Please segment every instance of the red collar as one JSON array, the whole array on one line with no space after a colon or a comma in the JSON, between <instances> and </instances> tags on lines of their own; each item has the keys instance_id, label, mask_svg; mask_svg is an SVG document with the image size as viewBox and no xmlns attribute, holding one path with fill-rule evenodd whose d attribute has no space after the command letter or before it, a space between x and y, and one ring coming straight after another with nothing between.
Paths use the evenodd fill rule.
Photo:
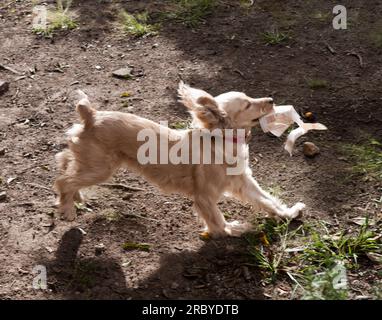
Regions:
<instances>
[{"instance_id":1,"label":"red collar","mask_svg":"<svg viewBox=\"0 0 382 320\"><path fill-rule=\"evenodd\" d=\"M240 139L236 136L232 136L234 137L225 137L225 139L235 144L236 144L242 139ZM242 141L245 142L245 141L246 140Z\"/></svg>"}]
</instances>

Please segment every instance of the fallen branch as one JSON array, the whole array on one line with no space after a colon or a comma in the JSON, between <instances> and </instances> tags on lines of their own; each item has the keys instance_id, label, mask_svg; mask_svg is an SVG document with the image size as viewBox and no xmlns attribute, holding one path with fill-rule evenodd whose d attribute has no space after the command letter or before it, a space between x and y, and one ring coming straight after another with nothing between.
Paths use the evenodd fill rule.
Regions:
<instances>
[{"instance_id":1,"label":"fallen branch","mask_svg":"<svg viewBox=\"0 0 382 320\"><path fill-rule=\"evenodd\" d=\"M13 69L13 68L6 66L2 64L0 64L0 69L3 69L11 72L18 75L22 75L22 73Z\"/></svg>"},{"instance_id":2,"label":"fallen branch","mask_svg":"<svg viewBox=\"0 0 382 320\"><path fill-rule=\"evenodd\" d=\"M112 188L125 190L134 191L145 191L145 189L137 187L135 187L123 184L112 184L106 183L108 184L101 184L100 186Z\"/></svg>"},{"instance_id":3,"label":"fallen branch","mask_svg":"<svg viewBox=\"0 0 382 320\"><path fill-rule=\"evenodd\" d=\"M357 57L359 61L361 69L364 66L362 56L357 53L353 51L351 52L347 52L346 54L348 55Z\"/></svg>"}]
</instances>

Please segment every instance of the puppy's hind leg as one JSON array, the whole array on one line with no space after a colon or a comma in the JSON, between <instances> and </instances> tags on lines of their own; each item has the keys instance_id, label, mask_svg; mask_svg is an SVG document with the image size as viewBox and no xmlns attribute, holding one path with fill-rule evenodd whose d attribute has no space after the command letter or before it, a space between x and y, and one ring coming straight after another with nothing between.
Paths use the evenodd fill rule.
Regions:
<instances>
[{"instance_id":1,"label":"puppy's hind leg","mask_svg":"<svg viewBox=\"0 0 382 320\"><path fill-rule=\"evenodd\" d=\"M72 176L68 174L64 174L57 178L55 182L54 187L58 194L58 199L57 204L59 208L58 210L61 217L68 221L74 220L76 216L74 205L74 197L77 191L76 189L76 185Z\"/></svg>"},{"instance_id":2,"label":"puppy's hind leg","mask_svg":"<svg viewBox=\"0 0 382 320\"><path fill-rule=\"evenodd\" d=\"M218 208L215 201L206 197L196 196L194 199L194 208L198 215L203 219L206 224L206 232L212 237L219 237L227 235L225 230L226 222L223 215Z\"/></svg>"},{"instance_id":3,"label":"puppy's hind leg","mask_svg":"<svg viewBox=\"0 0 382 320\"><path fill-rule=\"evenodd\" d=\"M70 164L72 162L75 160L73 153L69 149L65 149L65 150L57 154L56 155L55 157L58 167L62 174L63 174L67 171ZM75 201L81 203L84 201L82 196L79 190L75 192L73 197ZM55 205L59 205L61 201L59 196L56 201ZM56 185L55 187L57 189L58 189Z\"/></svg>"},{"instance_id":4,"label":"puppy's hind leg","mask_svg":"<svg viewBox=\"0 0 382 320\"><path fill-rule=\"evenodd\" d=\"M106 156L103 156L99 153L93 156L89 150L85 150L82 155L87 157L85 159L81 157L81 154L76 154L76 159L69 163L66 172L57 178L55 182L55 188L59 195L59 213L63 216L65 220L71 221L75 219L76 215L74 205L74 200L79 200L79 190L82 188L87 187L106 181L113 173L117 166L113 166L113 160Z\"/></svg>"},{"instance_id":5,"label":"puppy's hind leg","mask_svg":"<svg viewBox=\"0 0 382 320\"><path fill-rule=\"evenodd\" d=\"M250 225L240 223L237 221L230 222L226 222L225 218L221 212L218 208L215 201L206 197L199 197L194 197L194 207L197 212L201 218L205 221L206 225L206 231L210 236L214 238L226 236L231 236L238 237L250 229Z\"/></svg>"}]
</instances>

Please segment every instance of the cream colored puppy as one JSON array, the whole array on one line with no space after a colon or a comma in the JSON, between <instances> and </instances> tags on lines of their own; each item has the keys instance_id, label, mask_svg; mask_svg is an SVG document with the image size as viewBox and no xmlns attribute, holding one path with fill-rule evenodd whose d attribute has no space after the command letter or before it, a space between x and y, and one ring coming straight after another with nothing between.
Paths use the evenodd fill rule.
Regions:
<instances>
[{"instance_id":1,"label":"cream colored puppy","mask_svg":"<svg viewBox=\"0 0 382 320\"><path fill-rule=\"evenodd\" d=\"M166 139L170 148L176 144L190 138L194 134L207 129L244 129L247 135L260 117L270 112L273 107L273 100L269 98L254 99L240 92L230 92L214 97L202 90L189 87L181 81L178 91L181 101L188 109L193 116L195 128L187 130L174 130L147 119L128 113L105 111L96 111L92 106L87 96L83 94L76 108L82 120L82 124L76 124L69 131L68 148L55 156L63 173L55 180L55 188L58 194L59 211L66 220L73 220L76 216L74 201L82 201L79 191L83 188L108 180L119 167L126 167L134 171L167 193L180 193L193 200L195 209L206 225L206 231L213 237L228 235L237 236L247 230L247 225L236 222L226 222L216 204L223 194L229 194L241 200L252 204L274 216L291 219L297 217L305 205L300 202L289 208L261 188L252 176L248 161L248 146L246 141L237 141L235 137L227 138L223 132L223 140L228 139L237 155L245 166L239 174L231 175L227 174L227 168L233 166L228 162L207 164L203 163L190 164L154 163L142 164L137 155L145 141L139 141L138 136L142 130L150 130L158 140ZM214 154L219 151L216 140L213 139L210 152ZM193 153L196 149L190 148L188 152Z\"/></svg>"}]
</instances>

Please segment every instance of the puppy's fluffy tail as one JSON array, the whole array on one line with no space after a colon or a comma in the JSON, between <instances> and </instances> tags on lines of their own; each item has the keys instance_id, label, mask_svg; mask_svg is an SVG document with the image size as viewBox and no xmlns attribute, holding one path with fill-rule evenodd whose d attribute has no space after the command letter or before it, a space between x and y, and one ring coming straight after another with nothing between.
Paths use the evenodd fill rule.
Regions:
<instances>
[{"instance_id":1,"label":"puppy's fluffy tail","mask_svg":"<svg viewBox=\"0 0 382 320\"><path fill-rule=\"evenodd\" d=\"M91 104L87 96L83 91L79 90L77 92L80 98L80 100L77 104L76 106L76 110L79 114L81 119L84 123L84 125L85 129L91 127L94 123L94 118L96 111L95 109L91 107Z\"/></svg>"}]
</instances>

